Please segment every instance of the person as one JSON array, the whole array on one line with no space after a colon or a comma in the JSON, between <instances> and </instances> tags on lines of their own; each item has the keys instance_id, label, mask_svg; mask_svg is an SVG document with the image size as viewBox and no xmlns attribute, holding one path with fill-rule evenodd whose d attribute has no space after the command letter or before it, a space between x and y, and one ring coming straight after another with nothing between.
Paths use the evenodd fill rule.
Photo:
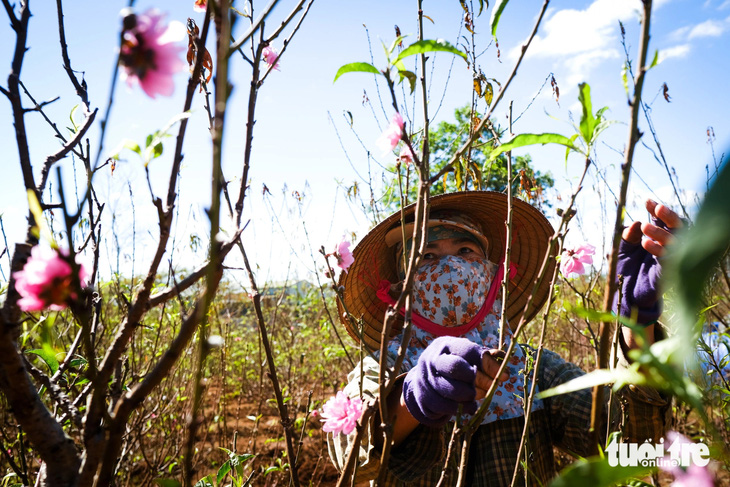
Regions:
<instances>
[{"instance_id":1,"label":"person","mask_svg":"<svg viewBox=\"0 0 730 487\"><path fill-rule=\"evenodd\" d=\"M503 272L510 273L504 342L510 344L514 325L534 318L547 299L556 256L551 256L547 277L533 289L553 231L551 224L537 208L514 198L510 263L503 266L506 238L507 196L499 192L469 191L431 197L427 244L418 261L412 301L412 325L395 385L386 399L389 418L384 422L375 414L365 421L360 442L355 446L356 433L328 435L328 448L335 466L343 470L349 450L357 447L356 483L375 479L381 468L386 468L385 485L434 486L445 468L448 486L454 484L457 472L456 452L444 468L445 449L458 411L467 419L477 409L493 381L499 382L483 420L473 436L469 452L466 486L510 486L523 431L525 400L532 383L530 365L534 363L536 349L519 344L500 378L496 377L503 354L499 349L501 304L500 293ZM372 402L379 394L380 374L378 360L385 311L396 303L412 242L414 205L404 209L405 226L398 211L371 230L353 250L354 262L340 280L344 297L339 305L340 319L350 335L364 347L364 358L348 376L345 394ZM637 317L650 342L662 336L656 323L662 309L657 284L660 268L658 260L681 219L666 206L649 201L646 205L654 223L635 222L624 230L617 270L624 275L620 313ZM574 455L587 456L592 450L590 428L591 389L533 401L527 443L522 459L529 485L545 485L556 473L553 445ZM620 429L626 442L660 441L671 409L669 398L650 388L632 385L621 390L612 406L604 405L601 417L613 431ZM585 374L581 369L545 349L536 376L537 390L546 390ZM396 363L404 333L402 318L393 328L386 348L387 376ZM626 352L638 343L630 329L624 328L617 366L628 366ZM380 465L383 436L380 423L392 425L392 447L386 465Z\"/></svg>"}]
</instances>

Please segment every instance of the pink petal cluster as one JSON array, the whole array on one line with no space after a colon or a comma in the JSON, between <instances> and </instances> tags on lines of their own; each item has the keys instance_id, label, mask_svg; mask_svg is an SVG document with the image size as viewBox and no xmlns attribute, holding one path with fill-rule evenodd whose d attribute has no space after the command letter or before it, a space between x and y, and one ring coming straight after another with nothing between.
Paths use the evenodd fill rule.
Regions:
<instances>
[{"instance_id":1,"label":"pink petal cluster","mask_svg":"<svg viewBox=\"0 0 730 487\"><path fill-rule=\"evenodd\" d=\"M383 155L385 155L394 149L400 140L403 132L404 120L398 111L393 116L389 125L376 141L376 145L381 151Z\"/></svg>"},{"instance_id":2,"label":"pink petal cluster","mask_svg":"<svg viewBox=\"0 0 730 487\"><path fill-rule=\"evenodd\" d=\"M415 158L413 152L407 144L403 144L400 151L398 158L399 161L407 165L409 164L413 164Z\"/></svg>"},{"instance_id":3,"label":"pink petal cluster","mask_svg":"<svg viewBox=\"0 0 730 487\"><path fill-rule=\"evenodd\" d=\"M22 311L38 311L46 309L57 310L63 309L67 306L69 299L74 299L77 295L72 289L72 268L66 259L50 248L36 246L31 249L31 254L23 269L12 276L16 279L15 288L22 298L17 302ZM79 280L82 286L86 285L88 273L82 264L80 264Z\"/></svg>"},{"instance_id":4,"label":"pink petal cluster","mask_svg":"<svg viewBox=\"0 0 730 487\"><path fill-rule=\"evenodd\" d=\"M262 52L262 55L265 61L269 66L273 66L273 69L280 70L278 62L277 62L279 54L274 48L270 46L265 46Z\"/></svg>"},{"instance_id":5,"label":"pink petal cluster","mask_svg":"<svg viewBox=\"0 0 730 487\"><path fill-rule=\"evenodd\" d=\"M163 24L164 15L155 9L149 9L143 14L136 15L132 13L125 16L123 38L120 55L120 63L123 68L122 75L130 87L137 82L146 94L153 99L156 95L171 96L174 90L173 74L184 69L185 65L179 56L184 47L175 44L183 39L185 35L185 27L179 22L174 21L167 25Z\"/></svg>"},{"instance_id":6,"label":"pink petal cluster","mask_svg":"<svg viewBox=\"0 0 730 487\"><path fill-rule=\"evenodd\" d=\"M707 466L701 466L694 464L690 464L686 470L676 465L668 467L661 466L660 469L673 475L675 480L669 487L714 487L714 476ZM674 431L669 431L666 435L667 441L671 444L678 439L683 444L692 444L692 441L687 438L683 435Z\"/></svg>"},{"instance_id":7,"label":"pink petal cluster","mask_svg":"<svg viewBox=\"0 0 730 487\"><path fill-rule=\"evenodd\" d=\"M207 8L207 0L195 0L194 4L193 9L198 12L205 12Z\"/></svg>"},{"instance_id":8,"label":"pink petal cluster","mask_svg":"<svg viewBox=\"0 0 730 487\"><path fill-rule=\"evenodd\" d=\"M566 278L571 274L581 275L585 273L586 271L584 264L592 264L595 251L595 247L589 244L584 244L575 249L568 249L564 250L561 256L561 271Z\"/></svg>"},{"instance_id":9,"label":"pink petal cluster","mask_svg":"<svg viewBox=\"0 0 730 487\"><path fill-rule=\"evenodd\" d=\"M360 398L349 399L344 392L338 391L335 397L333 397L323 405L321 417L324 424L322 429L326 432L331 432L335 434L350 434L354 429L363 412L363 404Z\"/></svg>"},{"instance_id":10,"label":"pink petal cluster","mask_svg":"<svg viewBox=\"0 0 730 487\"><path fill-rule=\"evenodd\" d=\"M350 246L350 242L346 241L344 237L343 237L342 241L338 244L335 250L334 255L337 260L337 265L346 272L347 270L352 264L354 262L354 258L349 248Z\"/></svg>"}]
</instances>

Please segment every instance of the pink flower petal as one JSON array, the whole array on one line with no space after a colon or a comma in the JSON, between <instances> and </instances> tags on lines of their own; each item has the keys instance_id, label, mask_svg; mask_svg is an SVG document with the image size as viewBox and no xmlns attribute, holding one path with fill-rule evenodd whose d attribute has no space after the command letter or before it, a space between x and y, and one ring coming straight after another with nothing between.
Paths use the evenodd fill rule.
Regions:
<instances>
[{"instance_id":1,"label":"pink flower petal","mask_svg":"<svg viewBox=\"0 0 730 487\"><path fill-rule=\"evenodd\" d=\"M401 139L404 125L404 120L398 111L393 116L389 125L376 141L376 145L381 151L382 155L385 155L393 150Z\"/></svg>"},{"instance_id":2,"label":"pink flower petal","mask_svg":"<svg viewBox=\"0 0 730 487\"><path fill-rule=\"evenodd\" d=\"M568 278L570 274L583 275L586 271L584 264L592 265L595 252L595 247L589 244L584 244L575 249L565 249L561 255L561 264L560 268L563 275Z\"/></svg>"},{"instance_id":3,"label":"pink flower petal","mask_svg":"<svg viewBox=\"0 0 730 487\"><path fill-rule=\"evenodd\" d=\"M278 62L277 62L279 54L274 48L270 46L265 46L262 52L263 59L269 66L273 66L273 69L280 70Z\"/></svg>"},{"instance_id":4,"label":"pink flower petal","mask_svg":"<svg viewBox=\"0 0 730 487\"><path fill-rule=\"evenodd\" d=\"M18 301L18 305L22 311L40 311L44 309L60 310L66 307L69 300L77 296L71 286L73 281L71 277L72 269L70 264L54 250L44 247L36 246L31 249L31 255L22 270L13 274L16 280L15 288L21 297ZM89 276L83 264L79 269L79 279L84 286Z\"/></svg>"},{"instance_id":5,"label":"pink flower petal","mask_svg":"<svg viewBox=\"0 0 730 487\"><path fill-rule=\"evenodd\" d=\"M362 415L363 409L362 401L358 398L349 399L344 392L338 391L336 395L323 405L321 416L324 423L322 430L326 432L331 432L335 434L350 434L355 428L359 419Z\"/></svg>"},{"instance_id":6,"label":"pink flower petal","mask_svg":"<svg viewBox=\"0 0 730 487\"><path fill-rule=\"evenodd\" d=\"M406 164L413 164L415 158L413 153L408 145L404 144L403 145L400 152L398 158L402 163Z\"/></svg>"},{"instance_id":7,"label":"pink flower petal","mask_svg":"<svg viewBox=\"0 0 730 487\"><path fill-rule=\"evenodd\" d=\"M180 22L171 22L167 25L163 24L164 15L155 9L151 9L142 14L135 15L135 26L124 32L122 46L120 54L120 62L123 68L122 73L123 77L130 87L138 83L145 93L153 99L158 95L169 96L174 92L174 84L173 75L184 69L185 65L180 58L180 54L185 48L175 43L184 39L185 29Z\"/></svg>"},{"instance_id":8,"label":"pink flower petal","mask_svg":"<svg viewBox=\"0 0 730 487\"><path fill-rule=\"evenodd\" d=\"M195 0L194 5L193 7L194 11L201 12L205 12L207 7L207 0Z\"/></svg>"},{"instance_id":9,"label":"pink flower petal","mask_svg":"<svg viewBox=\"0 0 730 487\"><path fill-rule=\"evenodd\" d=\"M347 273L347 270L352 264L354 262L354 258L349 248L350 246L350 242L346 241L344 237L343 237L342 241L338 244L334 253L334 254L337 259L337 265Z\"/></svg>"}]
</instances>

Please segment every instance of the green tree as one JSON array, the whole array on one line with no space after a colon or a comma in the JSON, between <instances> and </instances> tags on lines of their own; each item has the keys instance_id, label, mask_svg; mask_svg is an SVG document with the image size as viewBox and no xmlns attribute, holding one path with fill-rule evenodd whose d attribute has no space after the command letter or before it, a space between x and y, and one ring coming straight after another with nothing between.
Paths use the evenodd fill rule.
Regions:
<instances>
[{"instance_id":1,"label":"green tree","mask_svg":"<svg viewBox=\"0 0 730 487\"><path fill-rule=\"evenodd\" d=\"M431 189L432 195L463 190L483 190L506 191L507 183L507 157L503 154L490 163L488 156L494 144L494 136L490 129L485 128L464 158L460 159L455 166L433 183ZM442 172L454 153L468 138L471 127L479 123L478 119L472 117L470 106L455 109L455 118L454 122L442 121L429 134L431 157L431 174L436 175ZM514 157L512 163L512 190L514 195L530 202L536 206L549 205L546 196L546 190L554 186L552 174L535 171L531 165L533 159L528 155ZM401 171L403 191L408 193L408 202L414 202L416 197L415 176L412 166L401 164L393 168L395 176L386 191L385 205L389 207L397 207L399 198L398 179L397 172ZM501 136L501 129L495 125L493 130Z\"/></svg>"}]
</instances>

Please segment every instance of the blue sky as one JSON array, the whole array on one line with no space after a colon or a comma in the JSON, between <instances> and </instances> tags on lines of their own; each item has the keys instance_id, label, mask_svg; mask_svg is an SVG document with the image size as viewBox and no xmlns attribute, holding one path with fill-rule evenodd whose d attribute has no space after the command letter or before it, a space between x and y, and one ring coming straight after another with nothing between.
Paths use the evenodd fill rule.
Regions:
<instances>
[{"instance_id":1,"label":"blue sky","mask_svg":"<svg viewBox=\"0 0 730 487\"><path fill-rule=\"evenodd\" d=\"M393 155L380 156L374 143L392 111L381 81L382 110L373 76L354 73L332 83L336 70L345 63L370 60L371 51L376 67L385 64L380 40L390 44L397 24L410 42L416 39L416 2L315 0L308 17L280 60L281 70L272 72L260 89L246 217L252 219L243 236L261 281L310 277L320 245L332 250L343 234L359 239L370 225L359 204L345 201L345 189L357 182L367 205L370 180L376 197ZM625 56L620 40L618 21L624 22L629 53L635 59L638 42L638 0L554 1L510 91L494 115L503 126L510 100L519 118L514 131L573 133L570 119L578 121L577 86L582 81L591 84L594 109L608 105L608 118L616 121L597 148L595 165L578 201L580 212L569 239L601 245L601 230L614 224L601 219L612 213L613 201L603 182L617 192L629 111L620 75ZM707 131L712 126L716 157L730 145L730 131L726 113L730 98L724 83L730 70L730 0L654 0L651 53L658 49L661 62L648 73L644 92L662 148L689 202L705 188L707 164L713 165ZM115 238L120 242L120 268L138 274L146 268L148 246L156 240L156 219L139 159L127 151L113 175L103 169L94 181L101 195L107 199L103 272L108 275L116 266ZM66 31L73 67L85 73L93 108L106 109L123 2L78 0L65 4ZM180 267L192 267L203 258L208 229L203 210L210 198L211 147L202 96L194 101L184 153L174 250ZM62 127L77 101L60 64L55 8L33 1L30 34L22 79L36 100L60 98L45 109ZM139 90L118 83L104 150L104 157L124 139L141 140L164 125L182 109L186 76L180 73L173 97L151 100ZM506 8L498 31L500 58L488 32L489 11L475 18L478 66L489 77L503 82L513 65L517 50L531 29L542 2L535 0L513 1ZM4 185L0 195L0 207L9 243L23 239L26 206L8 101L0 102L0 135L5 152L0 164ZM435 123L452 118L454 109L471 100L471 72L462 60L438 53L429 67L429 110ZM223 169L233 188L240 185L248 84L250 67L234 55L231 76L234 91L228 106ZM630 194L630 218L645 217L635 206L648 195L674 204L666 171L643 145L637 150ZM465 34L459 2L424 1L426 38L443 38L456 45ZM564 149L532 146L522 152L531 154L536 169L554 174L557 193L566 195L578 177L583 163L574 155L565 164ZM58 141L36 112L25 115L36 172L45 156L58 150ZM169 20L202 19L188 0L139 1L134 4L138 12L154 6L168 13ZM174 144L173 138L166 141L163 156L150 165L154 194L164 195ZM0 64L8 72L15 39L7 21L0 23ZM422 125L420 104L398 89L399 102L413 130ZM296 2L281 0L266 28L270 33ZM559 105L545 81L552 72L560 88ZM67 185L74 176L74 160L61 161ZM645 119L640 122L648 146L654 147ZM90 135L92 148L97 147L99 117ZM665 81L669 87L670 104L660 94ZM190 236L200 236L203 245L195 250ZM364 91L373 106L362 104ZM343 114L352 113L352 129ZM235 30L240 34L245 26L242 20ZM0 264L6 271L8 262L4 256ZM263 184L272 194L263 197ZM281 49L282 37L272 44Z\"/></svg>"}]
</instances>

